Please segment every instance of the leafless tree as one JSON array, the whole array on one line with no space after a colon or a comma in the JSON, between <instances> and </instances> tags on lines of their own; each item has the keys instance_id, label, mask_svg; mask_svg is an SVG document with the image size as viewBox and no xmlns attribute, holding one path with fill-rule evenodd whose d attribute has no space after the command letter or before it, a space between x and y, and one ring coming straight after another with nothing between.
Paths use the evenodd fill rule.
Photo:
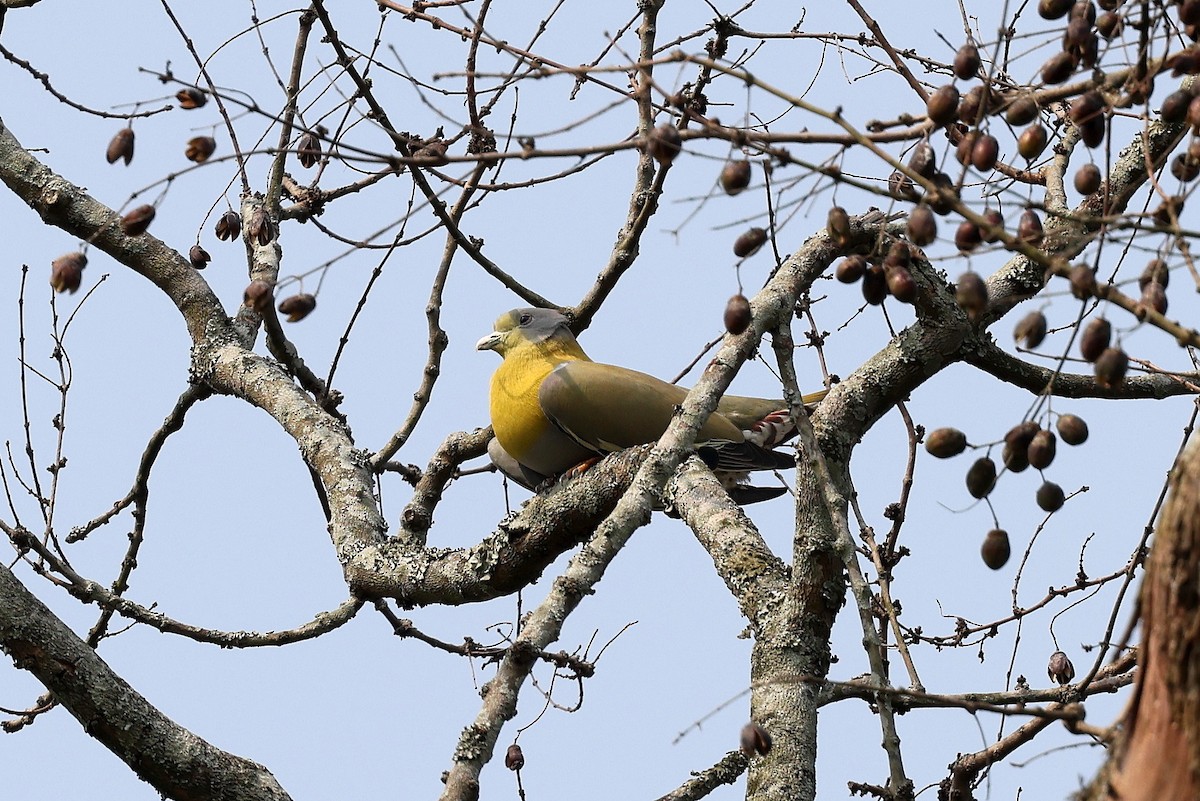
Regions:
<instances>
[{"instance_id":1,"label":"leafless tree","mask_svg":"<svg viewBox=\"0 0 1200 801\"><path fill-rule=\"evenodd\" d=\"M502 760L525 797L518 702L572 709L604 674L599 655L625 647L617 625L602 642L553 650L580 604L605 604L602 578L637 532L668 510L688 527L745 621L750 723L663 797L694 800L743 778L748 799L815 799L819 761L818 719L849 704L870 710L871 728L858 727L849 792L882 799L978 797L999 764L1043 752L1055 731L1094 749L1076 773L1093 773L1098 745L1126 755L1114 785L1151 783L1160 739L1124 741L1125 712L1084 717L1094 698L1134 696L1136 580L1148 555L1168 469L1190 433L1195 413L1163 422L1149 401L1197 394L1189 280L1200 290L1187 208L1200 168L1199 1L865 2L822 4L545 4L452 0L229 8L175 3L102 11L108 27L87 32L62 4L0 0L0 47L7 83L37 100L0 103L0 166L9 264L2 290L16 353L5 365L2 529L14 555L0 571L0 647L46 689L40 698L4 699L8 737L19 737L63 711L166 798L289 798L269 769L191 733L101 659L105 646L147 628L231 650L289 646L331 635L367 609L425 658L469 662L485 685L441 765L444 799L498 797L489 763ZM593 326L644 343L677 333L704 367L661 441L621 452L532 496L487 533L450 530L451 507L507 491L484 458L491 433L482 417L450 426L458 393L484 394L486 368L453 361L451 330L477 330L510 305L558 308L579 335ZM140 593L144 546L187 520L185 507L148 513L179 473L163 456L181 432L237 446L281 431L299 451L262 474L256 496L306 497L302 538L326 527L347 600L288 630L260 633L207 626ZM749 360L771 365L797 431L791 534L777 542L738 507L693 450L696 433ZM82 423L74 377L88 364L124 393L147 382L177 399L161 410L126 395L120 408L166 418L146 440L121 433L113 447L136 465L120 495L99 500L70 475L84 469L108 490L106 459L74 455L98 432ZM72 334L106 299L125 322L168 300L172 323L142 330L138 350L80 351ZM939 729L901 738L908 721L946 713L996 722L938 773L912 767ZM507 623L448 642L404 617L409 609L485 604ZM1135 732L1163 735L1171 690L1139 691ZM1152 651L1163 674L1199 644L1191 624ZM263 411L233 433L200 411L225 399ZM883 447L900 471L853 459L887 422L905 433ZM400 363L403 403L386 404L386 421L362 411ZM170 350L171 376L143 368L181 321L187 342ZM810 418L799 400L819 370L829 393ZM978 589L938 612L934 605L955 580ZM968 671L992 649L1005 663L998 678ZM1194 587L1194 551L1176 552L1182 582ZM835 620L860 652L835 654ZM1099 398L1090 435L1077 406ZM622 741L591 757L621 765ZM1067 614L1076 642L1060 641L1054 624ZM1174 607L1151 592L1155 625ZM63 602L98 608L87 626ZM1124 425L1137 448L1104 443ZM1149 787L1197 786L1192 772ZM108 286L99 271L150 281ZM111 548L104 564L87 547L102 537ZM942 402L912 414L934 386ZM121 74L94 67L120 55ZM1194 468L1179 479L1195 501ZM524 592L550 574L527 609ZM1132 504L1141 527L1118 518Z\"/></svg>"}]
</instances>

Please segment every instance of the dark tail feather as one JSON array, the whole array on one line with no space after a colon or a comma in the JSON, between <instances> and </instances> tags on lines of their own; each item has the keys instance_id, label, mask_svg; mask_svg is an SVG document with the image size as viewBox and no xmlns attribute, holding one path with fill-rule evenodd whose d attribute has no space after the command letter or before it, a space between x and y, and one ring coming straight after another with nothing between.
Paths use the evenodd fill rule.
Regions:
<instances>
[{"instance_id":1,"label":"dark tail feather","mask_svg":"<svg viewBox=\"0 0 1200 801\"><path fill-rule=\"evenodd\" d=\"M794 456L788 452L770 450L748 442L737 443L725 442L713 442L700 447L698 451L700 457L711 469L733 471L774 470L790 469L795 466Z\"/></svg>"}]
</instances>

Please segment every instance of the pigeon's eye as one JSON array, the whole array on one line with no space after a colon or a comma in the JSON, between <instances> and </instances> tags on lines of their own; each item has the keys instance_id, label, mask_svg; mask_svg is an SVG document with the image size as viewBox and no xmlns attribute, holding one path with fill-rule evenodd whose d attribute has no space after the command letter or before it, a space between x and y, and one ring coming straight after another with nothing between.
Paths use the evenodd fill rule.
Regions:
<instances>
[{"instance_id":1,"label":"pigeon's eye","mask_svg":"<svg viewBox=\"0 0 1200 801\"><path fill-rule=\"evenodd\" d=\"M527 325L532 322L533 316L529 313L524 313L520 315L519 321L520 325Z\"/></svg>"}]
</instances>

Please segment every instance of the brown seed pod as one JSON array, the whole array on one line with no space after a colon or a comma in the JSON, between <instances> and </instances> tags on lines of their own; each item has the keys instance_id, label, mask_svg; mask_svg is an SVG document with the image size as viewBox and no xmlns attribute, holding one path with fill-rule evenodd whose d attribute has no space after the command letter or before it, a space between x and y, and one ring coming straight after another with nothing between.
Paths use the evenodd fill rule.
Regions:
<instances>
[{"instance_id":1,"label":"brown seed pod","mask_svg":"<svg viewBox=\"0 0 1200 801\"><path fill-rule=\"evenodd\" d=\"M207 96L199 89L188 87L179 91L175 96L181 107L186 110L191 110L203 107L207 102Z\"/></svg>"},{"instance_id":2,"label":"brown seed pod","mask_svg":"<svg viewBox=\"0 0 1200 801\"><path fill-rule=\"evenodd\" d=\"M909 159L908 166L912 171L927 179L931 179L936 171L936 158L932 147L926 141L922 141L914 147Z\"/></svg>"},{"instance_id":3,"label":"brown seed pod","mask_svg":"<svg viewBox=\"0 0 1200 801\"><path fill-rule=\"evenodd\" d=\"M1096 21L1096 31L1108 41L1118 36L1123 32L1124 22L1123 17L1119 14L1110 11L1100 15Z\"/></svg>"},{"instance_id":4,"label":"brown seed pod","mask_svg":"<svg viewBox=\"0 0 1200 801\"><path fill-rule=\"evenodd\" d=\"M134 132L132 128L126 127L118 131L109 142L106 152L106 161L111 164L120 159L128 166L134 154Z\"/></svg>"},{"instance_id":5,"label":"brown seed pod","mask_svg":"<svg viewBox=\"0 0 1200 801\"><path fill-rule=\"evenodd\" d=\"M1113 11L1119 8L1124 4L1125 0L1098 0L1098 4L1101 9L1107 11Z\"/></svg>"},{"instance_id":6,"label":"brown seed pod","mask_svg":"<svg viewBox=\"0 0 1200 801\"><path fill-rule=\"evenodd\" d=\"M1067 445L1076 446L1083 443L1088 439L1089 431L1086 422L1079 416L1072 414L1059 415L1056 425L1059 436Z\"/></svg>"},{"instance_id":7,"label":"brown seed pod","mask_svg":"<svg viewBox=\"0 0 1200 801\"><path fill-rule=\"evenodd\" d=\"M1070 20L1081 19L1089 25L1094 24L1097 14L1096 9L1090 0L1077 0L1070 8L1069 17Z\"/></svg>"},{"instance_id":8,"label":"brown seed pod","mask_svg":"<svg viewBox=\"0 0 1200 801\"><path fill-rule=\"evenodd\" d=\"M1000 235L1004 230L1004 221L1003 216L997 209L986 209L983 215L990 227L982 231L984 241L992 245L1000 240Z\"/></svg>"},{"instance_id":9,"label":"brown seed pod","mask_svg":"<svg viewBox=\"0 0 1200 801\"><path fill-rule=\"evenodd\" d=\"M246 226L246 232L249 239L261 246L265 246L276 237L277 231L274 223L263 207L257 206L251 214Z\"/></svg>"},{"instance_id":10,"label":"brown seed pod","mask_svg":"<svg viewBox=\"0 0 1200 801\"><path fill-rule=\"evenodd\" d=\"M955 243L957 248L963 252L968 252L972 251L982 243L982 235L978 226L968 220L964 220L957 228L955 234Z\"/></svg>"},{"instance_id":11,"label":"brown seed pod","mask_svg":"<svg viewBox=\"0 0 1200 801\"><path fill-rule=\"evenodd\" d=\"M215 234L219 240L223 241L236 239L241 234L241 218L239 214L233 210L229 210L222 215L217 221L215 225Z\"/></svg>"},{"instance_id":12,"label":"brown seed pod","mask_svg":"<svg viewBox=\"0 0 1200 801\"><path fill-rule=\"evenodd\" d=\"M937 226L935 216L928 206L922 204L911 210L906 223L906 232L910 241L919 246L924 247L935 241L937 234Z\"/></svg>"},{"instance_id":13,"label":"brown seed pod","mask_svg":"<svg viewBox=\"0 0 1200 801\"><path fill-rule=\"evenodd\" d=\"M1185 204L1183 196L1172 196L1163 201L1152 213L1153 219L1160 225L1167 226L1177 224Z\"/></svg>"},{"instance_id":14,"label":"brown seed pod","mask_svg":"<svg viewBox=\"0 0 1200 801\"><path fill-rule=\"evenodd\" d=\"M864 256L857 254L852 254L839 263L835 269L835 276L837 280L843 283L850 284L857 282L863 275L867 268L867 262Z\"/></svg>"},{"instance_id":15,"label":"brown seed pod","mask_svg":"<svg viewBox=\"0 0 1200 801\"><path fill-rule=\"evenodd\" d=\"M1039 110L1036 101L1031 95L1021 94L1014 98L1007 107L1005 114L1006 121L1015 126L1024 126L1034 121L1038 116Z\"/></svg>"},{"instance_id":16,"label":"brown seed pod","mask_svg":"<svg viewBox=\"0 0 1200 801\"><path fill-rule=\"evenodd\" d=\"M644 144L644 151L661 165L665 166L671 164L681 151L682 142L679 130L672 123L662 123L654 128L647 137Z\"/></svg>"},{"instance_id":17,"label":"brown seed pod","mask_svg":"<svg viewBox=\"0 0 1200 801\"><path fill-rule=\"evenodd\" d=\"M909 246L905 242L899 241L893 241L889 248L887 253L884 258L884 266L901 266L906 268L911 265L912 253Z\"/></svg>"},{"instance_id":18,"label":"brown seed pod","mask_svg":"<svg viewBox=\"0 0 1200 801\"><path fill-rule=\"evenodd\" d=\"M768 730L756 723L748 723L743 728L740 734L740 748L747 757L752 757L756 755L763 756L769 753L772 747L772 740Z\"/></svg>"},{"instance_id":19,"label":"brown seed pod","mask_svg":"<svg viewBox=\"0 0 1200 801\"><path fill-rule=\"evenodd\" d=\"M1050 20L1056 20L1066 15L1071 9L1075 0L1039 0L1037 9L1038 13L1043 19Z\"/></svg>"},{"instance_id":20,"label":"brown seed pod","mask_svg":"<svg viewBox=\"0 0 1200 801\"><path fill-rule=\"evenodd\" d=\"M1094 318L1085 329L1080 338L1080 354L1087 362L1096 362L1109 347L1111 336L1111 325L1106 318Z\"/></svg>"},{"instance_id":21,"label":"brown seed pod","mask_svg":"<svg viewBox=\"0 0 1200 801\"><path fill-rule=\"evenodd\" d=\"M1200 71L1200 49L1193 45L1165 59L1164 66L1170 68L1172 77L1179 77L1186 74L1194 74Z\"/></svg>"},{"instance_id":22,"label":"brown seed pod","mask_svg":"<svg viewBox=\"0 0 1200 801\"><path fill-rule=\"evenodd\" d=\"M65 254L53 260L51 265L50 284L57 293L67 292L73 294L80 287L83 269L87 266L87 257L81 252L76 251Z\"/></svg>"},{"instance_id":23,"label":"brown seed pod","mask_svg":"<svg viewBox=\"0 0 1200 801\"><path fill-rule=\"evenodd\" d=\"M1006 469L1013 473L1018 473L1022 472L1029 467L1026 449L1018 449L1006 443L1002 451L1002 461Z\"/></svg>"},{"instance_id":24,"label":"brown seed pod","mask_svg":"<svg viewBox=\"0 0 1200 801\"><path fill-rule=\"evenodd\" d=\"M1017 229L1017 237L1021 241L1036 247L1041 244L1043 237L1043 228L1039 215L1032 209L1026 209L1021 215Z\"/></svg>"},{"instance_id":25,"label":"brown seed pod","mask_svg":"<svg viewBox=\"0 0 1200 801\"><path fill-rule=\"evenodd\" d=\"M312 294L302 293L284 299L278 306L278 311L286 315L289 323L299 322L309 315L316 307L316 299Z\"/></svg>"},{"instance_id":26,"label":"brown seed pod","mask_svg":"<svg viewBox=\"0 0 1200 801\"><path fill-rule=\"evenodd\" d=\"M1120 347L1110 347L1104 351L1096 361L1094 367L1095 376L1099 385L1106 388L1116 388L1123 383L1128 367L1129 360L1127 355Z\"/></svg>"},{"instance_id":27,"label":"brown seed pod","mask_svg":"<svg viewBox=\"0 0 1200 801\"><path fill-rule=\"evenodd\" d=\"M1036 503L1043 511L1050 512L1054 512L1062 508L1065 502L1065 493L1061 486L1056 483L1049 481L1044 481L1036 492Z\"/></svg>"},{"instance_id":28,"label":"brown seed pod","mask_svg":"<svg viewBox=\"0 0 1200 801\"><path fill-rule=\"evenodd\" d=\"M305 168L310 168L316 165L320 158L322 153L322 148L320 139L312 132L305 132L299 139L297 143L296 153L298 162Z\"/></svg>"},{"instance_id":29,"label":"brown seed pod","mask_svg":"<svg viewBox=\"0 0 1200 801\"><path fill-rule=\"evenodd\" d=\"M1177 5L1177 11L1180 23L1184 25L1195 25L1200 24L1200 3L1195 0L1184 0Z\"/></svg>"},{"instance_id":30,"label":"brown seed pod","mask_svg":"<svg viewBox=\"0 0 1200 801\"><path fill-rule=\"evenodd\" d=\"M839 206L832 206L827 213L827 232L836 244L843 247L848 246L851 242L851 229L849 216L845 209Z\"/></svg>"},{"instance_id":31,"label":"brown seed pod","mask_svg":"<svg viewBox=\"0 0 1200 801\"><path fill-rule=\"evenodd\" d=\"M746 258L755 254L768 240L767 232L762 227L752 227L737 237L733 245L733 253L740 258Z\"/></svg>"},{"instance_id":32,"label":"brown seed pod","mask_svg":"<svg viewBox=\"0 0 1200 801\"><path fill-rule=\"evenodd\" d=\"M1076 69L1077 61L1074 55L1067 51L1060 51L1049 58L1041 67L1040 74L1043 82L1048 85L1055 85L1065 82ZM1075 24L1073 21L1068 27L1068 36L1070 36ZM1085 23L1084 28L1085 32L1089 32Z\"/></svg>"},{"instance_id":33,"label":"brown seed pod","mask_svg":"<svg viewBox=\"0 0 1200 801\"><path fill-rule=\"evenodd\" d=\"M1055 651L1051 656L1048 663L1048 677L1060 686L1064 686L1070 683L1075 676L1075 670L1072 663L1064 652L1060 651Z\"/></svg>"},{"instance_id":34,"label":"brown seed pod","mask_svg":"<svg viewBox=\"0 0 1200 801\"><path fill-rule=\"evenodd\" d=\"M1144 290L1146 285L1152 282L1158 283L1165 288L1169 285L1170 274L1169 269L1165 261L1155 258L1150 261L1143 270L1138 279L1139 288Z\"/></svg>"},{"instance_id":35,"label":"brown seed pod","mask_svg":"<svg viewBox=\"0 0 1200 801\"><path fill-rule=\"evenodd\" d=\"M981 68L982 63L978 49L974 43L968 42L957 50L953 64L954 73L960 80L968 80L975 77Z\"/></svg>"},{"instance_id":36,"label":"brown seed pod","mask_svg":"<svg viewBox=\"0 0 1200 801\"><path fill-rule=\"evenodd\" d=\"M881 305L887 297L888 291L888 283L882 266L871 264L867 269L862 278L861 289L864 299L869 305Z\"/></svg>"},{"instance_id":37,"label":"brown seed pod","mask_svg":"<svg viewBox=\"0 0 1200 801\"><path fill-rule=\"evenodd\" d=\"M1091 23L1084 17L1072 15L1066 27L1062 41L1063 51L1073 54L1081 54L1087 51L1091 45L1091 41L1094 37L1091 28Z\"/></svg>"},{"instance_id":38,"label":"brown seed pod","mask_svg":"<svg viewBox=\"0 0 1200 801\"><path fill-rule=\"evenodd\" d=\"M724 191L731 196L737 195L749 186L752 176L752 169L749 161L744 159L726 162L720 174L720 183Z\"/></svg>"},{"instance_id":39,"label":"brown seed pod","mask_svg":"<svg viewBox=\"0 0 1200 801\"><path fill-rule=\"evenodd\" d=\"M726 330L733 335L740 335L748 329L752 321L752 311L748 299L739 292L728 300L724 313L723 319Z\"/></svg>"},{"instance_id":40,"label":"brown seed pod","mask_svg":"<svg viewBox=\"0 0 1200 801\"><path fill-rule=\"evenodd\" d=\"M1028 349L1034 349L1044 341L1048 330L1048 324L1045 315L1039 311L1033 311L1021 319L1014 328L1014 341L1024 340L1024 347Z\"/></svg>"},{"instance_id":41,"label":"brown seed pod","mask_svg":"<svg viewBox=\"0 0 1200 801\"><path fill-rule=\"evenodd\" d=\"M1088 148L1096 148L1102 145L1105 139L1106 131L1105 119L1103 115L1098 115L1087 120L1079 125L1081 140Z\"/></svg>"},{"instance_id":42,"label":"brown seed pod","mask_svg":"<svg viewBox=\"0 0 1200 801\"><path fill-rule=\"evenodd\" d=\"M1024 130L1017 139L1017 152L1027 160L1031 161L1039 157L1046 147L1048 140L1047 130L1039 123L1035 123Z\"/></svg>"},{"instance_id":43,"label":"brown seed pod","mask_svg":"<svg viewBox=\"0 0 1200 801\"><path fill-rule=\"evenodd\" d=\"M1038 424L1030 420L1026 420L1016 425L1007 431L1004 438L1006 444L1022 451L1026 450L1033 438L1041 429Z\"/></svg>"},{"instance_id":44,"label":"brown seed pod","mask_svg":"<svg viewBox=\"0 0 1200 801\"><path fill-rule=\"evenodd\" d=\"M1053 432L1047 429L1042 429L1035 434L1028 447L1026 455L1030 465L1036 469L1043 470L1051 464L1056 454L1056 438Z\"/></svg>"},{"instance_id":45,"label":"brown seed pod","mask_svg":"<svg viewBox=\"0 0 1200 801\"><path fill-rule=\"evenodd\" d=\"M963 134L959 140L955 150L956 160L961 164L966 165L970 165L973 150L981 134L978 130L969 130Z\"/></svg>"},{"instance_id":46,"label":"brown seed pod","mask_svg":"<svg viewBox=\"0 0 1200 801\"><path fill-rule=\"evenodd\" d=\"M1171 93L1163 100L1160 112L1160 116L1163 122L1172 123L1178 123L1184 121L1188 115L1188 110L1194 96L1191 92L1182 89Z\"/></svg>"},{"instance_id":47,"label":"brown seed pod","mask_svg":"<svg viewBox=\"0 0 1200 801\"><path fill-rule=\"evenodd\" d=\"M1143 289L1141 297L1139 301L1139 305L1147 309L1151 309L1161 315L1166 313L1168 306L1168 300L1162 285L1155 282L1150 282Z\"/></svg>"},{"instance_id":48,"label":"brown seed pod","mask_svg":"<svg viewBox=\"0 0 1200 801\"><path fill-rule=\"evenodd\" d=\"M955 297L958 304L967 314L968 318L973 322L978 320L986 309L988 300L987 286L983 278L976 273L968 271L959 276L955 288Z\"/></svg>"},{"instance_id":49,"label":"brown seed pod","mask_svg":"<svg viewBox=\"0 0 1200 801\"><path fill-rule=\"evenodd\" d=\"M1093 163L1088 163L1081 166L1074 175L1073 183L1076 191L1082 195L1090 195L1098 191L1102 182L1102 175L1097 165Z\"/></svg>"},{"instance_id":50,"label":"brown seed pod","mask_svg":"<svg viewBox=\"0 0 1200 801\"><path fill-rule=\"evenodd\" d=\"M960 95L956 87L952 83L940 87L931 94L927 102L927 116L935 125L944 126L955 121Z\"/></svg>"},{"instance_id":51,"label":"brown seed pod","mask_svg":"<svg viewBox=\"0 0 1200 801\"><path fill-rule=\"evenodd\" d=\"M938 172L933 175L932 181L937 189L927 195L925 199L934 213L945 216L953 210L954 204L959 198L958 191L952 179L946 173Z\"/></svg>"},{"instance_id":52,"label":"brown seed pod","mask_svg":"<svg viewBox=\"0 0 1200 801\"><path fill-rule=\"evenodd\" d=\"M907 267L893 264L885 264L885 278L888 292L900 302L911 304L915 301L918 295L918 287Z\"/></svg>"},{"instance_id":53,"label":"brown seed pod","mask_svg":"<svg viewBox=\"0 0 1200 801\"><path fill-rule=\"evenodd\" d=\"M1177 154L1172 160L1170 166L1170 171L1173 177L1183 182L1190 182L1200 175L1200 161L1194 160L1186 154Z\"/></svg>"},{"instance_id":54,"label":"brown seed pod","mask_svg":"<svg viewBox=\"0 0 1200 801\"><path fill-rule=\"evenodd\" d=\"M987 115L989 95L987 87L983 85L978 85L969 90L961 99L957 113L958 120L967 125L974 125L978 120Z\"/></svg>"},{"instance_id":55,"label":"brown seed pod","mask_svg":"<svg viewBox=\"0 0 1200 801\"><path fill-rule=\"evenodd\" d=\"M1069 272L1069 279L1072 296L1083 301L1095 295L1097 288L1094 272L1088 265L1080 263L1072 266Z\"/></svg>"},{"instance_id":56,"label":"brown seed pod","mask_svg":"<svg viewBox=\"0 0 1200 801\"><path fill-rule=\"evenodd\" d=\"M273 299L273 286L268 282L261 280L254 280L244 289L243 305L260 314L264 314L270 309Z\"/></svg>"},{"instance_id":57,"label":"brown seed pod","mask_svg":"<svg viewBox=\"0 0 1200 801\"><path fill-rule=\"evenodd\" d=\"M992 529L986 536L981 548L981 556L986 566L994 570L1000 570L1007 562L1011 554L1011 548L1007 532L1001 529Z\"/></svg>"},{"instance_id":58,"label":"brown seed pod","mask_svg":"<svg viewBox=\"0 0 1200 801\"><path fill-rule=\"evenodd\" d=\"M932 456L942 459L953 457L963 452L968 444L965 433L953 427L944 427L933 430L925 437L925 449Z\"/></svg>"},{"instance_id":59,"label":"brown seed pod","mask_svg":"<svg viewBox=\"0 0 1200 801\"><path fill-rule=\"evenodd\" d=\"M211 260L210 254L202 247L198 244L194 244L189 251L189 260L192 267L197 270L203 270Z\"/></svg>"},{"instance_id":60,"label":"brown seed pod","mask_svg":"<svg viewBox=\"0 0 1200 801\"><path fill-rule=\"evenodd\" d=\"M967 473L965 481L969 493L973 498L981 499L989 495L994 487L997 475L997 469L993 460L987 457L981 457L972 464Z\"/></svg>"},{"instance_id":61,"label":"brown seed pod","mask_svg":"<svg viewBox=\"0 0 1200 801\"><path fill-rule=\"evenodd\" d=\"M520 744L514 743L507 747L505 758L505 767L511 771L518 771L525 766L525 760Z\"/></svg>"},{"instance_id":62,"label":"brown seed pod","mask_svg":"<svg viewBox=\"0 0 1200 801\"><path fill-rule=\"evenodd\" d=\"M196 163L204 163L215 152L216 144L214 137L205 136L193 137L188 142L185 151L185 158Z\"/></svg>"},{"instance_id":63,"label":"brown seed pod","mask_svg":"<svg viewBox=\"0 0 1200 801\"><path fill-rule=\"evenodd\" d=\"M888 191L891 196L897 199L906 200L915 200L919 195L913 183L912 179L903 173L897 170L892 173L889 177L888 184Z\"/></svg>"},{"instance_id":64,"label":"brown seed pod","mask_svg":"<svg viewBox=\"0 0 1200 801\"><path fill-rule=\"evenodd\" d=\"M155 216L155 208L148 204L143 204L129 211L121 218L120 223L123 232L128 236L137 236L145 232L149 227Z\"/></svg>"},{"instance_id":65,"label":"brown seed pod","mask_svg":"<svg viewBox=\"0 0 1200 801\"><path fill-rule=\"evenodd\" d=\"M982 134L976 141L971 152L971 163L978 170L982 172L991 171L997 163L999 152L999 144L997 138L989 134Z\"/></svg>"}]
</instances>

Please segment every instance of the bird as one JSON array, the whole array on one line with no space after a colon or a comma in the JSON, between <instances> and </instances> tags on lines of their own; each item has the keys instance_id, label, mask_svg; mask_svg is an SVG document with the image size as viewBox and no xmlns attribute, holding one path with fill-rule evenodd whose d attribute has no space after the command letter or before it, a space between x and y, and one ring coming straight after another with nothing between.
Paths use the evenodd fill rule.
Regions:
<instances>
[{"instance_id":1,"label":"bird","mask_svg":"<svg viewBox=\"0 0 1200 801\"><path fill-rule=\"evenodd\" d=\"M487 448L495 467L518 483L535 492L560 478L577 475L604 455L660 439L688 390L635 370L592 361L577 342L564 315L552 309L520 308L503 313L496 321L493 332L477 341L477 351L493 350L504 359L490 379L490 415L495 436ZM793 455L771 449L795 434L785 401L726 395L695 437L699 454L721 479L736 501L744 504L776 497L787 491L785 487L750 487L743 483L748 471L795 467ZM825 396L824 390L803 397L807 408Z\"/></svg>"}]
</instances>

